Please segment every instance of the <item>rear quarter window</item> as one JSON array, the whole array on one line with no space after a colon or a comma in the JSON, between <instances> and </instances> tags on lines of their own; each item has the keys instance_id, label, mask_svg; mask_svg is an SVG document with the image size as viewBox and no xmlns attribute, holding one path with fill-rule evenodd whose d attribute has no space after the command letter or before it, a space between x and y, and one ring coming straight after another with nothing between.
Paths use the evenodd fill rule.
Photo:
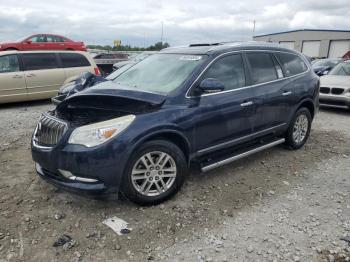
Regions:
<instances>
[{"instance_id":1,"label":"rear quarter window","mask_svg":"<svg viewBox=\"0 0 350 262\"><path fill-rule=\"evenodd\" d=\"M85 67L90 66L90 62L88 61L86 57L80 54L70 53L60 53L59 55L61 59L63 67L65 68L74 67Z\"/></svg>"},{"instance_id":2,"label":"rear quarter window","mask_svg":"<svg viewBox=\"0 0 350 262\"><path fill-rule=\"evenodd\" d=\"M54 69L59 67L57 61L56 55L53 53L32 53L28 54L21 54L22 59L24 68L24 70L28 71L29 70L37 70L50 69Z\"/></svg>"},{"instance_id":3,"label":"rear quarter window","mask_svg":"<svg viewBox=\"0 0 350 262\"><path fill-rule=\"evenodd\" d=\"M281 64L287 77L290 76L296 75L304 72L308 70L308 68L304 61L298 56L293 54L285 53L276 53L276 56Z\"/></svg>"},{"instance_id":4,"label":"rear quarter window","mask_svg":"<svg viewBox=\"0 0 350 262\"><path fill-rule=\"evenodd\" d=\"M273 61L272 57L270 53L253 52L251 53L247 53L247 58L249 62L251 70L252 76L253 84L258 84L267 82L275 80L278 78L275 65Z\"/></svg>"}]
</instances>

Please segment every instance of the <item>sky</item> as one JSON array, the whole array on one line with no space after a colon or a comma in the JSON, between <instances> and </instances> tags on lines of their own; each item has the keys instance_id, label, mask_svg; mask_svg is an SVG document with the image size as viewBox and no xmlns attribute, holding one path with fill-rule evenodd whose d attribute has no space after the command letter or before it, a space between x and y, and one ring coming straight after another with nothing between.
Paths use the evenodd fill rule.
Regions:
<instances>
[{"instance_id":1,"label":"sky","mask_svg":"<svg viewBox=\"0 0 350 262\"><path fill-rule=\"evenodd\" d=\"M150 45L161 40L161 30L163 22L163 40L171 45L186 45L192 43L202 43L226 41L244 41L252 39L254 19L256 22L255 35L299 29L331 29L350 30L350 0L295 0L291 1L259 0L236 1L224 0L142 0L86 0L82 1L72 0L32 0L26 1L0 0L0 41L14 40L37 33L54 33L63 35L78 41L83 41L87 44L113 45L113 39L120 39L122 43L141 47Z\"/></svg>"}]
</instances>

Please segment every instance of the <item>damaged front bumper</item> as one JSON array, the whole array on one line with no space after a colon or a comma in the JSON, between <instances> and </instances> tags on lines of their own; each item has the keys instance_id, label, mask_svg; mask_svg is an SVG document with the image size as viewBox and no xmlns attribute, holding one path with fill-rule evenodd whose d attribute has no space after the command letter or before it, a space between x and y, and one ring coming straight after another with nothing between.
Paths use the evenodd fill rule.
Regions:
<instances>
[{"instance_id":1,"label":"damaged front bumper","mask_svg":"<svg viewBox=\"0 0 350 262\"><path fill-rule=\"evenodd\" d=\"M32 142L32 158L35 163L37 174L46 181L57 187L73 192L81 194L98 195L109 193L115 193L119 192L122 176L126 162L123 152L124 150L123 146L104 144L95 148L88 148L78 145L74 145L66 144L62 141L53 147L42 147L36 144L34 140Z\"/></svg>"}]
</instances>

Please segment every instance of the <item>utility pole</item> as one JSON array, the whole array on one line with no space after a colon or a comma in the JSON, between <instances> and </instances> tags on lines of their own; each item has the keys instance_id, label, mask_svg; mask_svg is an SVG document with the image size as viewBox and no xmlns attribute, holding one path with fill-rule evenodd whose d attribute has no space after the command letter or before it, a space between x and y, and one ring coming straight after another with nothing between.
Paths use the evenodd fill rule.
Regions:
<instances>
[{"instance_id":1,"label":"utility pole","mask_svg":"<svg viewBox=\"0 0 350 262\"><path fill-rule=\"evenodd\" d=\"M254 41L255 31L256 25L256 21L254 19L253 24L253 39Z\"/></svg>"},{"instance_id":2,"label":"utility pole","mask_svg":"<svg viewBox=\"0 0 350 262\"><path fill-rule=\"evenodd\" d=\"M162 20L161 25L162 25L161 30L161 43L163 47L163 30L164 24Z\"/></svg>"}]
</instances>

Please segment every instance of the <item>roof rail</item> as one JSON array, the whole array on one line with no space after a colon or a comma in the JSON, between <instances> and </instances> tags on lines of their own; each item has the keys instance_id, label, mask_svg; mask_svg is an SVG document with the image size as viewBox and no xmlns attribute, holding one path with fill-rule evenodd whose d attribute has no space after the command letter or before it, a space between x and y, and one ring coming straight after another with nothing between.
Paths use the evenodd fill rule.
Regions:
<instances>
[{"instance_id":1,"label":"roof rail","mask_svg":"<svg viewBox=\"0 0 350 262\"><path fill-rule=\"evenodd\" d=\"M213 46L222 45L222 43L218 43L220 42L216 43L202 43L194 44L190 44L189 47L193 47L208 46Z\"/></svg>"}]
</instances>

